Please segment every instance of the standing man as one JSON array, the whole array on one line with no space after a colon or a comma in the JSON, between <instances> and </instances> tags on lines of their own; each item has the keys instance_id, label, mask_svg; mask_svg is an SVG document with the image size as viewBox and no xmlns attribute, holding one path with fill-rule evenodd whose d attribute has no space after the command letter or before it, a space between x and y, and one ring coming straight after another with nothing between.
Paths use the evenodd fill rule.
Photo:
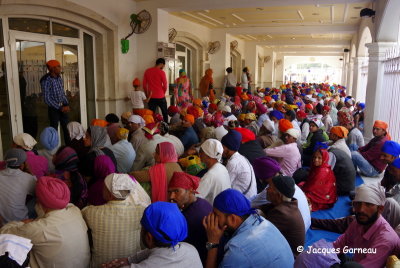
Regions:
<instances>
[{"instance_id":1,"label":"standing man","mask_svg":"<svg viewBox=\"0 0 400 268\"><path fill-rule=\"evenodd\" d=\"M168 123L167 104L165 94L167 90L167 82L166 75L163 69L165 65L165 60L162 58L157 58L155 66L146 70L144 74L143 81L143 88L148 96L151 92L151 97L148 103L149 109L156 113L157 106L160 107L163 116L163 120Z\"/></svg>"},{"instance_id":2,"label":"standing man","mask_svg":"<svg viewBox=\"0 0 400 268\"><path fill-rule=\"evenodd\" d=\"M227 74L224 79L224 82L223 87L225 90L225 94L231 97L235 97L236 93L235 89L236 87L237 81L235 75L234 76L232 67L228 67L226 70Z\"/></svg>"},{"instance_id":3,"label":"standing man","mask_svg":"<svg viewBox=\"0 0 400 268\"><path fill-rule=\"evenodd\" d=\"M64 88L63 81L60 75L61 71L60 63L56 60L51 60L46 63L49 72L40 79L40 82L44 98L44 102L48 105L48 114L50 122L50 126L58 130L58 123L60 122L62 130L63 130L64 140L67 145L70 143L70 138L67 126L69 120L67 114L70 110L69 104L65 93Z\"/></svg>"}]
</instances>

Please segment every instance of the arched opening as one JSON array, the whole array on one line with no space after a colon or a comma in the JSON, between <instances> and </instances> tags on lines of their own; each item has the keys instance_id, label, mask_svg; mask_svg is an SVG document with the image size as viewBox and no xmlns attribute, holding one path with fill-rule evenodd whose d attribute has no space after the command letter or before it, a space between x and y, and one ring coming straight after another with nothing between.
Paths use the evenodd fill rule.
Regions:
<instances>
[{"instance_id":1,"label":"arched opening","mask_svg":"<svg viewBox=\"0 0 400 268\"><path fill-rule=\"evenodd\" d=\"M235 49L231 49L230 52L230 67L232 67L233 71L233 73L238 81L242 80L241 79L242 69L242 58L240 52Z\"/></svg>"}]
</instances>

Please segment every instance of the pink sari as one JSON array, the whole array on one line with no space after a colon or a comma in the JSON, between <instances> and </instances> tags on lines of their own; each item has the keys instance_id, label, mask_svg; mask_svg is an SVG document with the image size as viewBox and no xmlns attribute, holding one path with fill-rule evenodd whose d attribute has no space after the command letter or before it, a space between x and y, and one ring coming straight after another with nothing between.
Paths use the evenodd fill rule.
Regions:
<instances>
[{"instance_id":1,"label":"pink sari","mask_svg":"<svg viewBox=\"0 0 400 268\"><path fill-rule=\"evenodd\" d=\"M152 202L163 201L167 201L167 188L168 180L165 165L165 163L172 162L178 162L178 157L175 148L173 144L169 142L162 142L157 145L158 150L160 158L160 162L151 167L149 170L151 184L152 198Z\"/></svg>"}]
</instances>

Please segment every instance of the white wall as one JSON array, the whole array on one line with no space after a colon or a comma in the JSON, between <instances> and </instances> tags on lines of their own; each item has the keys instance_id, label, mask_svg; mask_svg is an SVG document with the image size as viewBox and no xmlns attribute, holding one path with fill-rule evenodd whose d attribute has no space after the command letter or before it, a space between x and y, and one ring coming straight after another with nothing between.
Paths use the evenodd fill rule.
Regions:
<instances>
[{"instance_id":1,"label":"white wall","mask_svg":"<svg viewBox=\"0 0 400 268\"><path fill-rule=\"evenodd\" d=\"M203 41L204 45L205 45L210 41L211 37L211 30L208 28L199 24L197 24L191 21L186 20L182 18L169 14L168 20L168 24L169 28L174 28L178 31L187 32L192 34L196 36L201 40Z\"/></svg>"}]
</instances>

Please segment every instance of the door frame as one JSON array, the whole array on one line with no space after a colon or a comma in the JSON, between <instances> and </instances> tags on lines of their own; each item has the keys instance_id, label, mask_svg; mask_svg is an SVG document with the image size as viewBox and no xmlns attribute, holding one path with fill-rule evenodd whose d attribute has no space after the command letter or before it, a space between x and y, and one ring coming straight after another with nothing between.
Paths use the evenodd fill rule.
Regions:
<instances>
[{"instance_id":1,"label":"door frame","mask_svg":"<svg viewBox=\"0 0 400 268\"><path fill-rule=\"evenodd\" d=\"M9 102L15 104L10 106L10 111L12 130L13 136L19 133L23 133L23 122L19 90L15 90L19 88L18 63L16 45L16 40L30 41L35 42L40 42L45 44L46 54L46 62L55 58L55 44L76 45L78 48L78 60L80 108L81 124L87 126L86 98L85 77L83 41L83 32L80 30L80 38L72 38L59 36L55 36L33 33L12 30L8 30L8 43L11 51L10 56L10 68L9 68L11 75L9 81Z\"/></svg>"}]
</instances>

